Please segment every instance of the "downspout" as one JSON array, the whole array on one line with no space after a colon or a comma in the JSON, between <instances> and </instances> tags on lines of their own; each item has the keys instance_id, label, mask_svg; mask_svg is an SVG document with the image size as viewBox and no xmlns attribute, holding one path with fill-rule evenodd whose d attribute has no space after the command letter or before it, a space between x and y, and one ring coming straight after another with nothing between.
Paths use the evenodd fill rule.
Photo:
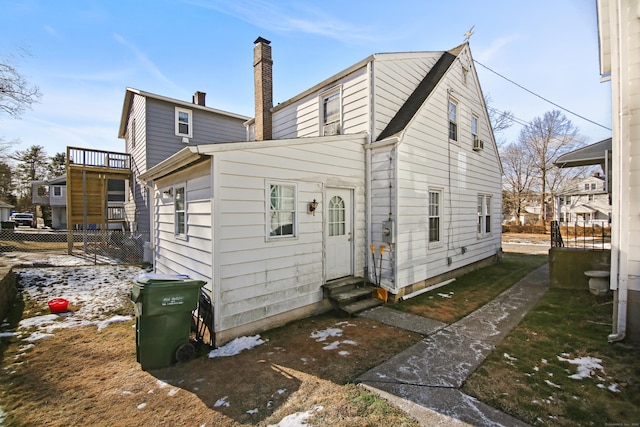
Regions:
<instances>
[{"instance_id":1,"label":"downspout","mask_svg":"<svg viewBox=\"0 0 640 427\"><path fill-rule=\"evenodd\" d=\"M629 219L627 203L622 203L623 192L628 186L629 182L628 175L628 166L629 145L624 142L628 141L627 120L627 107L621 90L622 82L626 82L626 61L623 57L623 53L627 47L626 37L623 33L623 23L622 2L618 0L610 4L616 8L614 21L619 31L616 35L617 39L612 47L616 49L616 55L618 74L617 79L612 79L613 84L613 94L616 105L614 110L616 114L615 119L617 123L613 126L615 139L615 129L618 129L617 142L618 149L615 157L614 166L617 162L618 181L614 187L617 192L614 196L615 206L618 216L615 227L618 237L611 243L618 241L618 247L612 245L612 279L617 282L617 288L615 306L616 317L612 333L608 337L608 343L614 343L622 340L626 337L628 285L628 233L624 233L622 224ZM613 68L611 78L615 77Z\"/></svg>"},{"instance_id":2,"label":"downspout","mask_svg":"<svg viewBox=\"0 0 640 427\"><path fill-rule=\"evenodd\" d=\"M153 179L148 182L140 179L138 180L144 187L148 191L149 209L149 222L150 220L149 229L149 239L152 263L152 271L155 272L156 265L155 264L155 244L154 219L153 215L155 202L155 195L153 192L155 187Z\"/></svg>"},{"instance_id":3,"label":"downspout","mask_svg":"<svg viewBox=\"0 0 640 427\"><path fill-rule=\"evenodd\" d=\"M371 275L371 262L368 248L372 242L372 208L371 183L372 179L371 164L371 155L372 157L371 144L373 141L375 129L375 113L374 108L375 102L373 102L375 94L374 91L374 80L373 59L367 63L369 91L369 121L368 125L369 131L368 140L364 151L365 159L365 227L366 233L364 253L366 254L364 270L366 280L373 282Z\"/></svg>"}]
</instances>

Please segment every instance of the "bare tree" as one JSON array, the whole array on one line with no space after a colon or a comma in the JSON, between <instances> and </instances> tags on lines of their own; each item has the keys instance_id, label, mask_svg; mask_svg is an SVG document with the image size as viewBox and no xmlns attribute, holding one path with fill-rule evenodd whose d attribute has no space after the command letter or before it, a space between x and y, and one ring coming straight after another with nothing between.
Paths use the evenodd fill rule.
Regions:
<instances>
[{"instance_id":1,"label":"bare tree","mask_svg":"<svg viewBox=\"0 0 640 427\"><path fill-rule=\"evenodd\" d=\"M533 119L528 125L522 128L519 137L519 142L531 158L536 177L540 186L541 208L541 219L544 223L547 217L546 203L547 199L547 190L549 186L550 171L555 168L554 161L561 155L584 144L578 136L578 128L558 110L553 110ZM554 181L553 186L557 188L562 181Z\"/></svg>"},{"instance_id":2,"label":"bare tree","mask_svg":"<svg viewBox=\"0 0 640 427\"><path fill-rule=\"evenodd\" d=\"M3 112L14 118L19 118L26 108L29 108L40 99L41 93L38 87L30 85L17 68L11 58L7 57L0 59L0 112ZM26 52L22 50L20 55L25 56Z\"/></svg>"},{"instance_id":3,"label":"bare tree","mask_svg":"<svg viewBox=\"0 0 640 427\"><path fill-rule=\"evenodd\" d=\"M513 213L516 219L516 224L520 225L520 218L524 203L530 194L532 185L534 181L534 161L522 144L516 143L511 143L501 151L501 157L504 174L504 178L503 183L510 199L510 203L513 209Z\"/></svg>"},{"instance_id":4,"label":"bare tree","mask_svg":"<svg viewBox=\"0 0 640 427\"><path fill-rule=\"evenodd\" d=\"M505 130L511 126L514 121L514 117L512 111L501 111L491 107L493 101L490 94L486 93L484 97L485 104L489 115L489 119L494 133L499 133Z\"/></svg>"}]
</instances>

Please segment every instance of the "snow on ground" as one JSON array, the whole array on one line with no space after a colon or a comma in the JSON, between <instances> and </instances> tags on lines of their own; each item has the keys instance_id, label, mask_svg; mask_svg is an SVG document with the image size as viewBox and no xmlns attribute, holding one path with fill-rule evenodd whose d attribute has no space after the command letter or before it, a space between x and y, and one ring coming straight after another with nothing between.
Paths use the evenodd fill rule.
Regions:
<instances>
[{"instance_id":1,"label":"snow on ground","mask_svg":"<svg viewBox=\"0 0 640 427\"><path fill-rule=\"evenodd\" d=\"M312 416L314 412L320 412L325 408L322 406L315 406L314 410L310 410L305 412L298 412L287 416L281 420L278 424L270 425L267 427L295 427L308 425L306 421Z\"/></svg>"},{"instance_id":2,"label":"snow on ground","mask_svg":"<svg viewBox=\"0 0 640 427\"><path fill-rule=\"evenodd\" d=\"M577 373L569 376L570 379L581 380L586 378L590 378L595 376L597 380L602 382L607 379L601 377L600 374L605 375L604 367L601 365L602 361L601 359L592 357L582 357L571 359L569 359L570 355L563 353L562 356L557 356L558 360L572 364L577 366ZM597 384L597 387L611 391L616 393L620 392L617 383L613 383L607 387L603 384Z\"/></svg>"},{"instance_id":3,"label":"snow on ground","mask_svg":"<svg viewBox=\"0 0 640 427\"><path fill-rule=\"evenodd\" d=\"M144 271L139 267L110 265L84 266L73 265L78 257L59 256L58 260L48 259L67 266L65 267L23 268L13 269L18 275L18 282L24 299L34 301L47 308L47 301L56 298L62 298L69 301L71 310L61 314L51 314L48 308L32 317L23 319L19 322L17 331L2 331L3 336L13 333L27 342L33 342L52 336L57 329L96 325L100 331L112 323L129 321L132 317L111 314L122 309L123 305L127 303L135 277Z\"/></svg>"},{"instance_id":4,"label":"snow on ground","mask_svg":"<svg viewBox=\"0 0 640 427\"><path fill-rule=\"evenodd\" d=\"M260 335L256 335L248 338L247 336L237 338L231 341L225 345L221 347L215 349L210 352L208 356L209 358L224 357L233 356L238 354L245 350L253 348L266 342L266 341L260 339Z\"/></svg>"}]
</instances>

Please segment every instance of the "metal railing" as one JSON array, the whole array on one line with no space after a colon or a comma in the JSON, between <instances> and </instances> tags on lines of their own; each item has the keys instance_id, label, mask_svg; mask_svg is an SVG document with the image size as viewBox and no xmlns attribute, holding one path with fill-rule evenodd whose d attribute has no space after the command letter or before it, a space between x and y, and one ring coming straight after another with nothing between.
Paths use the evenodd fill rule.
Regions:
<instances>
[{"instance_id":1,"label":"metal railing","mask_svg":"<svg viewBox=\"0 0 640 427\"><path fill-rule=\"evenodd\" d=\"M566 247L590 249L611 249L611 229L606 222L584 221L575 221L571 223L560 223L557 221L552 221L551 226L551 247Z\"/></svg>"},{"instance_id":2,"label":"metal railing","mask_svg":"<svg viewBox=\"0 0 640 427\"><path fill-rule=\"evenodd\" d=\"M24 227L0 229L0 253L13 252L45 252L78 256L91 260L96 264L106 262L112 263L135 264L144 262L144 255L145 242L149 241L149 233L132 232L117 230L75 230L70 232L66 230L36 229Z\"/></svg>"}]
</instances>

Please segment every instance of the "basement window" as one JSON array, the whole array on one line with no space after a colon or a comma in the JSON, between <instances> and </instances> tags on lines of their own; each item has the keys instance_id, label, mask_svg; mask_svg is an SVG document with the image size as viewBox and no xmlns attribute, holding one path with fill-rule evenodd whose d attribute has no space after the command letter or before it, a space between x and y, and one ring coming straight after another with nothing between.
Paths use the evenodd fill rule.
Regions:
<instances>
[{"instance_id":1,"label":"basement window","mask_svg":"<svg viewBox=\"0 0 640 427\"><path fill-rule=\"evenodd\" d=\"M192 111L187 109L176 107L175 110L175 134L178 136L192 138Z\"/></svg>"}]
</instances>

